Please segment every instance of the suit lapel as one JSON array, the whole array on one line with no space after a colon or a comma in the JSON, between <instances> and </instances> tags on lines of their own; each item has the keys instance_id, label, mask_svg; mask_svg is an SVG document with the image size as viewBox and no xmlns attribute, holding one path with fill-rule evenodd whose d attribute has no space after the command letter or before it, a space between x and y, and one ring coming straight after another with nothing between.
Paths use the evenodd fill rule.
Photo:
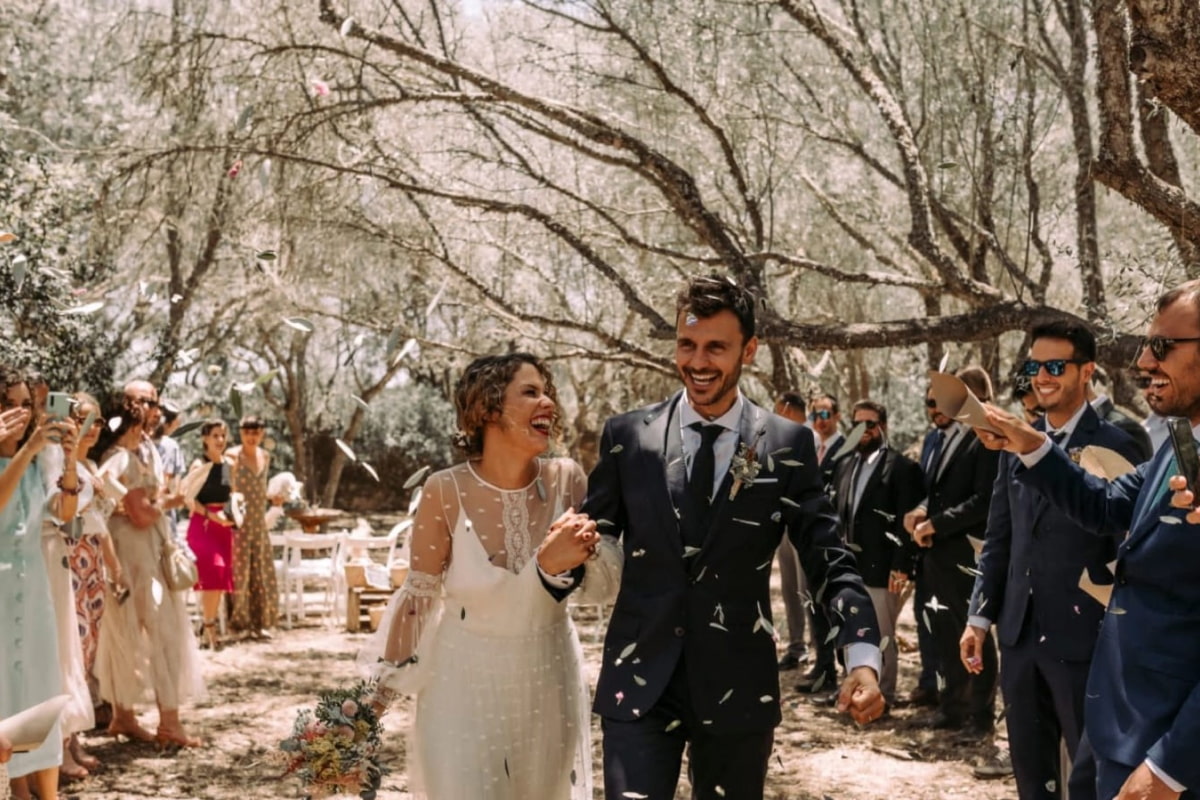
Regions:
<instances>
[{"instance_id":1,"label":"suit lapel","mask_svg":"<svg viewBox=\"0 0 1200 800\"><path fill-rule=\"evenodd\" d=\"M662 468L670 503L662 509L666 522L665 529L674 531L677 546L682 550L681 514L688 506L687 478L678 419L678 405L682 394L677 394L674 398L651 412L645 420L648 449L661 455L658 461Z\"/></svg>"}]
</instances>

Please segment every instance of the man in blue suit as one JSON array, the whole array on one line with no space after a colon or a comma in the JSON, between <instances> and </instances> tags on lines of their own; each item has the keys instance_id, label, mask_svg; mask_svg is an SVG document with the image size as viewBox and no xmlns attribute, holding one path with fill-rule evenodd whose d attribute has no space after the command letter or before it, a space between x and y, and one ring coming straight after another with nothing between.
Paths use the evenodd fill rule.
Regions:
<instances>
[{"instance_id":1,"label":"man in blue suit","mask_svg":"<svg viewBox=\"0 0 1200 800\"><path fill-rule=\"evenodd\" d=\"M1099 537L1074 523L1036 491L1016 478L1022 467L1016 456L1005 453L1001 458L991 500L988 523L966 627L959 642L963 664L972 674L982 671L981 653L986 633L996 622L1001 655L1000 683L1005 700L1010 753L1020 800L1054 800L1062 796L1059 741L1062 737L1074 758L1083 732L1083 711L1087 674L1104 609L1077 586L1085 568L1096 583L1109 583L1107 564L1115 557L1116 539ZM1090 445L1112 449L1133 463L1139 461L1136 443L1124 431L1101 419L1087 401L1087 388L1095 366L1096 341L1090 330L1073 322L1056 321L1033 328L1029 357L1019 368L1046 414L1034 424L1070 454ZM1090 757L1078 759L1070 794L1071 800L1095 799L1095 771Z\"/></svg>"},{"instance_id":2,"label":"man in blue suit","mask_svg":"<svg viewBox=\"0 0 1200 800\"><path fill-rule=\"evenodd\" d=\"M980 431L980 439L990 446L1017 454L1022 462L1014 479L1044 495L1076 523L1104 538L1129 533L1118 546L1114 589L1094 651L1085 700L1085 730L1096 760L1098 798L1124 800L1196 798L1200 787L1200 524L1200 515L1173 507L1169 480L1179 485L1171 446L1164 446L1137 470L1110 483L1087 474L1041 432L1000 409L989 409L988 421L1001 435ZM1161 296L1135 364L1148 383L1144 397L1156 414L1189 418L1195 432L1200 425L1200 281L1191 281Z\"/></svg>"}]
</instances>

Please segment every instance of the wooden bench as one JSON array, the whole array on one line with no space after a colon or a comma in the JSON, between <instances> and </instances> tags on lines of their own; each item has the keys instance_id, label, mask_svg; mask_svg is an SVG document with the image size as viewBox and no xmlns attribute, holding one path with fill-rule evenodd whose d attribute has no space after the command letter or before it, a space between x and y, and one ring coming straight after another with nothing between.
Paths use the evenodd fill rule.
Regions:
<instances>
[{"instance_id":1,"label":"wooden bench","mask_svg":"<svg viewBox=\"0 0 1200 800\"><path fill-rule=\"evenodd\" d=\"M375 630L370 624L370 608L378 606L386 606L395 590L386 590L368 587L350 587L347 591L347 604L346 631L351 632L358 632L365 627L369 630Z\"/></svg>"}]
</instances>

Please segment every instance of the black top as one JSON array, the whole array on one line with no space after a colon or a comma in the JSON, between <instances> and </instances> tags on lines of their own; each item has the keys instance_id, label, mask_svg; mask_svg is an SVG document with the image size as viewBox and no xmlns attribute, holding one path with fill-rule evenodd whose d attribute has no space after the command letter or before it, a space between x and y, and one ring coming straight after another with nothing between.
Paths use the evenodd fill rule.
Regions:
<instances>
[{"instance_id":1,"label":"black top","mask_svg":"<svg viewBox=\"0 0 1200 800\"><path fill-rule=\"evenodd\" d=\"M231 472L229 464L222 462L218 464L214 463L208 475L204 484L196 495L196 502L205 505L223 505L229 502L231 495Z\"/></svg>"}]
</instances>

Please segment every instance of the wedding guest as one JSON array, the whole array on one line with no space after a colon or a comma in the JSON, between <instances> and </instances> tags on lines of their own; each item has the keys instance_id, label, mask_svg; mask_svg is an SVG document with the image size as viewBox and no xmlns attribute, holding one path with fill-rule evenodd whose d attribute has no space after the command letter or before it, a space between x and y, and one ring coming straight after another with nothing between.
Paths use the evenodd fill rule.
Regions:
<instances>
[{"instance_id":1,"label":"wedding guest","mask_svg":"<svg viewBox=\"0 0 1200 800\"><path fill-rule=\"evenodd\" d=\"M942 412L931 390L926 395L927 413L935 429L927 439L922 465L925 476L925 499L903 517L905 529L922 552L919 576L925 582L928 600L914 608L918 622L934 634L942 680L938 696L939 711L925 722L931 728L958 731L961 738L980 742L993 732L998 660L994 637L988 632L980 646L981 670L974 674L967 672L959 656L959 639L966 624L969 601L974 585L972 572L976 554L969 537L982 541L986 532L988 512L997 471L998 455L984 447L973 430ZM967 366L955 374L983 401L990 401L993 392L987 373L977 366Z\"/></svg>"},{"instance_id":2,"label":"wedding guest","mask_svg":"<svg viewBox=\"0 0 1200 800\"><path fill-rule=\"evenodd\" d=\"M788 537L783 537L776 554L785 614L787 638L784 654L777 663L780 671L795 670L808 659L808 648L805 640L808 614L803 597L810 594L795 550ZM789 391L783 393L775 403L774 413L803 426L806 421L806 402L799 392ZM818 436L814 431L814 440ZM814 649L820 645L814 644Z\"/></svg>"},{"instance_id":3,"label":"wedding guest","mask_svg":"<svg viewBox=\"0 0 1200 800\"><path fill-rule=\"evenodd\" d=\"M270 455L262 446L265 435L265 424L259 416L249 415L242 419L239 426L241 445L230 449L228 458L232 464L232 489L241 495L245 506L244 519L233 541L233 601L230 623L234 630L246 632L253 638L269 639L278 617L278 590L266 519L267 503L282 504L282 498L268 498L267 490Z\"/></svg>"},{"instance_id":4,"label":"wedding guest","mask_svg":"<svg viewBox=\"0 0 1200 800\"><path fill-rule=\"evenodd\" d=\"M0 588L0 663L4 678L0 682L0 718L7 717L60 694L61 682L58 666L57 637L46 633L55 629L54 608L39 536L47 500L37 456L55 439L73 453L77 428L68 420L35 419L33 398L22 374L10 366L0 364L0 563L4 568ZM57 724L43 744L31 752L14 754L7 769L15 796L28 800L31 788L41 800L57 800L59 769L63 759L61 730ZM80 485L73 469L63 473L59 495L51 511L61 517L73 517Z\"/></svg>"},{"instance_id":5,"label":"wedding guest","mask_svg":"<svg viewBox=\"0 0 1200 800\"><path fill-rule=\"evenodd\" d=\"M582 565L596 545L595 524L573 510L583 499L586 481L582 470L573 460L540 458L562 430L554 382L544 363L530 354L518 353L475 359L460 378L454 395L459 429L454 441L468 460L429 477L424 486L413 529L412 568L402 588L394 595L374 643L360 658L370 664L381 654L377 670L385 699L395 692L417 693L407 772L416 795L431 800L470 800L493 797L588 800L592 797L587 697L579 642L566 605L542 589L542 575L585 574ZM586 583L601 596L620 563L615 549L607 559L588 562Z\"/></svg>"},{"instance_id":6,"label":"wedding guest","mask_svg":"<svg viewBox=\"0 0 1200 800\"><path fill-rule=\"evenodd\" d=\"M187 464L180 446L172 435L179 427L182 421L179 408L171 402L163 400L160 404L161 420L154 433L155 445L163 466L164 484L169 495L177 492L179 483L185 474ZM178 517L176 508L171 508L166 511L170 521L172 534L175 532Z\"/></svg>"},{"instance_id":7,"label":"wedding guest","mask_svg":"<svg viewBox=\"0 0 1200 800\"><path fill-rule=\"evenodd\" d=\"M200 594L204 644L214 650L219 649L218 615L224 594L233 591L233 557L234 523L225 511L231 496L231 466L225 455L227 432L226 424L217 418L204 422L200 429L204 452L202 457L194 462L182 482L181 490L191 514L187 532L187 543L196 558L198 577L196 589Z\"/></svg>"},{"instance_id":8,"label":"wedding guest","mask_svg":"<svg viewBox=\"0 0 1200 800\"><path fill-rule=\"evenodd\" d=\"M168 589L160 557L164 540L169 534L163 513L162 474L156 450L148 434L157 421L157 393L152 384L136 380L126 385L123 399L104 431L112 443L100 472L114 477L127 491L108 524L130 593L127 602L117 602L110 596L100 634L96 669L103 697L113 704L114 712L109 734L153 742L165 747L196 747L202 743L188 733L181 720L180 707L186 701L204 694L197 644L190 626L184 592ZM154 735L140 725L134 707L151 695L155 698L160 718Z\"/></svg>"},{"instance_id":9,"label":"wedding guest","mask_svg":"<svg viewBox=\"0 0 1200 800\"><path fill-rule=\"evenodd\" d=\"M835 469L833 502L839 518L842 539L856 554L858 569L873 604L881 638L887 640L883 648L883 669L880 679L880 688L889 706L895 706L898 671L898 651L895 639L896 625L900 610L900 590L914 572L914 549L903 545L903 515L917 503L921 496L921 473L918 465L891 446L887 434L888 415L885 405L869 400L860 400L852 406L852 424L866 426L853 454L841 460Z\"/></svg>"},{"instance_id":10,"label":"wedding guest","mask_svg":"<svg viewBox=\"0 0 1200 800\"><path fill-rule=\"evenodd\" d=\"M93 705L93 715L96 726L107 727L111 719L111 705L102 700L94 671L101 619L103 614L106 594L106 581L121 593L127 591L113 542L108 532L108 519L117 504L100 478L97 464L90 456L98 441L105 422L99 403L91 394L77 393L74 397L72 416L81 427L92 414L93 423L85 428L80 428L77 461L87 469L95 496L83 518L83 530L69 555L75 606L75 618L81 645L84 669ZM72 740L75 748L73 755L78 762L86 766L91 762L75 736Z\"/></svg>"},{"instance_id":11,"label":"wedding guest","mask_svg":"<svg viewBox=\"0 0 1200 800\"><path fill-rule=\"evenodd\" d=\"M70 697L59 720L64 737L61 776L68 779L81 779L100 764L96 758L85 752L77 734L94 728L95 723L94 706L88 682L76 612L76 600L70 563L71 555L86 535L95 536L97 527L104 529L105 518L95 519L100 505L92 475L85 463L87 449L99 437L96 425L90 423L87 435L80 435L76 446L68 450L53 447L45 449L40 457L48 510L43 520L41 530L43 556L49 578L57 631L59 666L62 682L61 692ZM53 510L64 505L59 501L74 497L74 515L64 516ZM64 488L70 472L75 472L77 489L73 493ZM76 405L70 412L72 423L77 426L84 422L79 416L82 409Z\"/></svg>"}]
</instances>

